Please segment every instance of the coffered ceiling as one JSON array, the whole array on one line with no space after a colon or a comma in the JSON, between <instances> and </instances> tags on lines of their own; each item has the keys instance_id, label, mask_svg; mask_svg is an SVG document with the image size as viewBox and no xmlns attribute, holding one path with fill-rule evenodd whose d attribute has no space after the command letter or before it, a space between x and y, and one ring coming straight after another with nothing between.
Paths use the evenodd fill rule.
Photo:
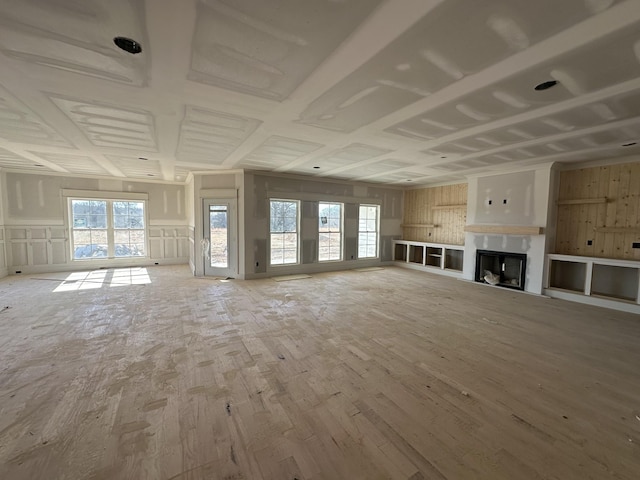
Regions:
<instances>
[{"instance_id":1,"label":"coffered ceiling","mask_svg":"<svg viewBox=\"0 0 640 480\"><path fill-rule=\"evenodd\" d=\"M0 0L0 168L184 182L188 173L243 168L392 184L428 184L462 180L469 174L553 161L572 163L632 156L640 154L640 0L240 0ZM119 49L113 39L120 36L135 40L143 50L135 55ZM533 87L550 80L558 83L543 91Z\"/></svg>"}]
</instances>

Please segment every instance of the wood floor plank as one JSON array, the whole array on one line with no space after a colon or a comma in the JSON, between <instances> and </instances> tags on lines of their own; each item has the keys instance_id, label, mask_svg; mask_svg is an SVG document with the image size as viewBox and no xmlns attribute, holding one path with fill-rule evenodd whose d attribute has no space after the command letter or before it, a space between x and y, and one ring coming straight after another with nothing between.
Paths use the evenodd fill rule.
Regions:
<instances>
[{"instance_id":1,"label":"wood floor plank","mask_svg":"<svg viewBox=\"0 0 640 480\"><path fill-rule=\"evenodd\" d=\"M320 273L302 282L244 281L208 282L192 277L185 266L147 268L151 284L53 292L67 274L15 277L0 279L0 298L9 308L0 313L0 478L13 480L68 479L204 480L469 479L602 479L637 480L640 462L640 319L635 315L497 289L431 274L390 267L374 274Z\"/></svg>"}]
</instances>

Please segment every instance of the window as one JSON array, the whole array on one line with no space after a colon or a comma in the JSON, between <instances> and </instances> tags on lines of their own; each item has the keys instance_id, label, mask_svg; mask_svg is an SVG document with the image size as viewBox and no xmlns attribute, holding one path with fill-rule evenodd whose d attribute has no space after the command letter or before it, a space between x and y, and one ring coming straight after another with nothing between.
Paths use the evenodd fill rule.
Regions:
<instances>
[{"instance_id":1,"label":"window","mask_svg":"<svg viewBox=\"0 0 640 480\"><path fill-rule=\"evenodd\" d=\"M270 261L271 265L276 265L293 264L298 263L298 220L299 202L292 200L270 200Z\"/></svg>"},{"instance_id":2,"label":"window","mask_svg":"<svg viewBox=\"0 0 640 480\"><path fill-rule=\"evenodd\" d=\"M101 258L146 257L145 205L144 201L128 201L93 199L70 199L72 253L74 260L80 260Z\"/></svg>"},{"instance_id":3,"label":"window","mask_svg":"<svg viewBox=\"0 0 640 480\"><path fill-rule=\"evenodd\" d=\"M342 260L342 204L338 203L331 203L319 202L319 238L318 261L333 261Z\"/></svg>"},{"instance_id":4,"label":"window","mask_svg":"<svg viewBox=\"0 0 640 480\"><path fill-rule=\"evenodd\" d=\"M358 258L378 258L378 253L379 205L360 205L359 210L358 248Z\"/></svg>"}]
</instances>

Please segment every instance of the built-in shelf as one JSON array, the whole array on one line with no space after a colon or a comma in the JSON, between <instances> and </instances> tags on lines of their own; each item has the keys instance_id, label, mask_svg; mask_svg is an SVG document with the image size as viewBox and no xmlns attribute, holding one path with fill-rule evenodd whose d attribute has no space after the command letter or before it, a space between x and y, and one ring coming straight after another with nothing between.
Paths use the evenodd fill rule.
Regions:
<instances>
[{"instance_id":1,"label":"built-in shelf","mask_svg":"<svg viewBox=\"0 0 640 480\"><path fill-rule=\"evenodd\" d=\"M394 261L396 265L408 268L416 269L458 277L462 277L464 250L464 246L440 244L424 242L403 240L393 240Z\"/></svg>"},{"instance_id":2,"label":"built-in shelf","mask_svg":"<svg viewBox=\"0 0 640 480\"><path fill-rule=\"evenodd\" d=\"M401 227L406 228L433 228L437 227L437 225L431 224L402 224Z\"/></svg>"},{"instance_id":3,"label":"built-in shelf","mask_svg":"<svg viewBox=\"0 0 640 480\"><path fill-rule=\"evenodd\" d=\"M573 205L596 204L606 204L608 200L607 197L599 197L601 198L581 199L576 199L558 200L557 205Z\"/></svg>"},{"instance_id":4,"label":"built-in shelf","mask_svg":"<svg viewBox=\"0 0 640 480\"><path fill-rule=\"evenodd\" d=\"M553 254L549 254L547 258L548 264L548 276L545 287L545 293L550 296L635 313L640 313L640 262L635 261Z\"/></svg>"},{"instance_id":5,"label":"built-in shelf","mask_svg":"<svg viewBox=\"0 0 640 480\"><path fill-rule=\"evenodd\" d=\"M468 225L464 227L466 232L485 234L494 234L517 235L540 235L543 231L543 227L535 226L504 225L503 225Z\"/></svg>"},{"instance_id":6,"label":"built-in shelf","mask_svg":"<svg viewBox=\"0 0 640 480\"><path fill-rule=\"evenodd\" d=\"M464 204L454 204L450 205L440 205L432 206L431 209L434 210L439 210L460 209L466 209L468 205Z\"/></svg>"},{"instance_id":7,"label":"built-in shelf","mask_svg":"<svg viewBox=\"0 0 640 480\"><path fill-rule=\"evenodd\" d=\"M631 234L640 233L640 227L611 227L603 226L601 227L594 227L594 232L605 233L616 233Z\"/></svg>"}]
</instances>

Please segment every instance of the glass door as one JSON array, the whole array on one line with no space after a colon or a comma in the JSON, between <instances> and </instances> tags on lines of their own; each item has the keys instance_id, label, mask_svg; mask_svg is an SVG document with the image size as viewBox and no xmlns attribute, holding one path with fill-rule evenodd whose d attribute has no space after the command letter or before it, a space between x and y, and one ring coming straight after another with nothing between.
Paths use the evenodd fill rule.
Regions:
<instances>
[{"instance_id":1,"label":"glass door","mask_svg":"<svg viewBox=\"0 0 640 480\"><path fill-rule=\"evenodd\" d=\"M204 267L205 275L214 276L234 277L237 273L236 247L237 239L235 221L235 207L236 201L231 199L218 200L205 198L203 207L204 217Z\"/></svg>"}]
</instances>

